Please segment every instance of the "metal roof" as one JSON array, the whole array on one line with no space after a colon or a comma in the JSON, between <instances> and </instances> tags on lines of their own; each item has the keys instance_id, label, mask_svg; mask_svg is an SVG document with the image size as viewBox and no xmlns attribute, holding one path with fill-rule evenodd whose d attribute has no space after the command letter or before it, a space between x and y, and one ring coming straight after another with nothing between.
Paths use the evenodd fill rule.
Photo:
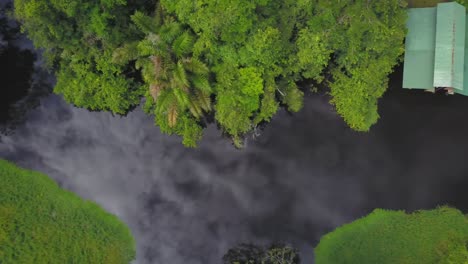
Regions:
<instances>
[{"instance_id":1,"label":"metal roof","mask_svg":"<svg viewBox=\"0 0 468 264\"><path fill-rule=\"evenodd\" d=\"M408 19L407 23L408 31L405 44L405 56L403 78L403 88L416 89L428 89L432 90L435 87L450 87L455 88L455 92L468 96L468 70L463 66L468 63L468 49L466 45L468 41L466 11L465 7L455 2L449 3L441 3L433 8L412 8L408 10Z\"/></svg>"},{"instance_id":2,"label":"metal roof","mask_svg":"<svg viewBox=\"0 0 468 264\"><path fill-rule=\"evenodd\" d=\"M465 22L466 12L464 7L454 1L450 3L440 3L437 7L435 57L434 68L434 87L451 87L459 90L463 90L464 61L465 41Z\"/></svg>"},{"instance_id":3,"label":"metal roof","mask_svg":"<svg viewBox=\"0 0 468 264\"><path fill-rule=\"evenodd\" d=\"M465 75L464 82L464 89L461 91L456 90L455 92L460 94L468 96L468 33L465 33L465 50L464 65L466 65L464 68L464 77ZM466 19L466 24L465 28L468 29L468 19Z\"/></svg>"},{"instance_id":4,"label":"metal roof","mask_svg":"<svg viewBox=\"0 0 468 264\"><path fill-rule=\"evenodd\" d=\"M408 32L405 43L405 51L403 77L403 87L413 89L433 89L434 69L435 45L436 12L437 8L414 8L408 10L408 18L407 22Z\"/></svg>"}]
</instances>

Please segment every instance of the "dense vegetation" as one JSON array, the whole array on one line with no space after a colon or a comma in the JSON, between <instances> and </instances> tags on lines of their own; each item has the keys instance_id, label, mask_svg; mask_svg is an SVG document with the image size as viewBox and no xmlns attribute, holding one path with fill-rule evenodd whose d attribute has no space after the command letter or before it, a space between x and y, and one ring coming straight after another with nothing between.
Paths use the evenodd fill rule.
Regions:
<instances>
[{"instance_id":1,"label":"dense vegetation","mask_svg":"<svg viewBox=\"0 0 468 264\"><path fill-rule=\"evenodd\" d=\"M262 247L250 244L241 244L229 250L223 257L223 263L226 264L300 264L300 259L299 254L297 250L291 247L280 244L274 244L268 247Z\"/></svg>"},{"instance_id":2,"label":"dense vegetation","mask_svg":"<svg viewBox=\"0 0 468 264\"><path fill-rule=\"evenodd\" d=\"M367 131L378 120L377 101L387 89L387 76L404 52L403 41L405 34L406 2L397 0L370 1L364 0L337 1L319 0L265 0L241 1L181 0L177 1L113 0L87 1L67 0L40 1L36 0L15 0L15 14L36 46L44 49L57 76L56 93L62 94L68 102L94 110L106 110L123 115L140 103L142 97L146 98L144 109L153 116L163 132L181 135L186 146L195 146L202 135L203 127L214 118L223 131L232 137L236 145L241 145L241 137L264 122L270 121L281 105L293 112L299 111L303 105L304 91L297 86L300 81L309 80L316 86L329 87L331 102L350 127L359 131Z\"/></svg>"},{"instance_id":3,"label":"dense vegetation","mask_svg":"<svg viewBox=\"0 0 468 264\"><path fill-rule=\"evenodd\" d=\"M459 210L443 207L429 211L420 211L410 214L406 214L401 211L389 211L378 209L369 215L352 223L343 226L324 236L315 250L316 264L334 264L347 263L372 264L376 263L387 264L399 263L404 264L432 263L447 264L468 264L468 216L464 216Z\"/></svg>"},{"instance_id":4,"label":"dense vegetation","mask_svg":"<svg viewBox=\"0 0 468 264\"><path fill-rule=\"evenodd\" d=\"M128 228L113 215L107 213L97 205L88 201L84 201L77 196L58 187L56 183L44 175L34 172L21 169L6 161L0 159L0 263L4 264L55 263L111 263L120 264L129 263L135 258L135 247L133 239Z\"/></svg>"}]
</instances>

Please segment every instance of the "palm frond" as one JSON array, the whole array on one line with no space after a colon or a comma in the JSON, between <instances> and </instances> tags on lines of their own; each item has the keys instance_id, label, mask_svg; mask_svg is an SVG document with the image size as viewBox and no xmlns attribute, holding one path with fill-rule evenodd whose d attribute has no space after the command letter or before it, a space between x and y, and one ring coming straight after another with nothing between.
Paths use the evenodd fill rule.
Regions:
<instances>
[{"instance_id":1,"label":"palm frond","mask_svg":"<svg viewBox=\"0 0 468 264\"><path fill-rule=\"evenodd\" d=\"M186 92L179 88L174 88L172 90L176 98L179 105L183 108L184 108L190 104L190 100L188 95Z\"/></svg>"},{"instance_id":2,"label":"palm frond","mask_svg":"<svg viewBox=\"0 0 468 264\"><path fill-rule=\"evenodd\" d=\"M188 77L181 61L179 61L173 71L173 83L175 89L175 87L179 88L186 89L189 87L189 82Z\"/></svg>"},{"instance_id":3,"label":"palm frond","mask_svg":"<svg viewBox=\"0 0 468 264\"><path fill-rule=\"evenodd\" d=\"M163 86L159 84L151 84L149 89L150 93L150 94L152 97L154 101L155 102L156 102L158 97L160 93L163 88Z\"/></svg>"},{"instance_id":4,"label":"palm frond","mask_svg":"<svg viewBox=\"0 0 468 264\"><path fill-rule=\"evenodd\" d=\"M161 1L157 1L155 10L154 19L155 23L159 26L161 26L163 24L164 20L164 11L161 4Z\"/></svg>"},{"instance_id":5,"label":"palm frond","mask_svg":"<svg viewBox=\"0 0 468 264\"><path fill-rule=\"evenodd\" d=\"M156 49L156 45L150 40L151 39L145 38L137 44L137 48L139 56L148 56L153 55Z\"/></svg>"},{"instance_id":6,"label":"palm frond","mask_svg":"<svg viewBox=\"0 0 468 264\"><path fill-rule=\"evenodd\" d=\"M194 100L196 98L191 98L190 101L189 109L192 114L195 118L199 119L203 114L202 110L199 104Z\"/></svg>"},{"instance_id":7,"label":"palm frond","mask_svg":"<svg viewBox=\"0 0 468 264\"><path fill-rule=\"evenodd\" d=\"M135 66L135 68L142 71L141 72L142 76L146 83L152 83L155 79L154 71L152 61L148 58L140 58L136 61Z\"/></svg>"},{"instance_id":8,"label":"palm frond","mask_svg":"<svg viewBox=\"0 0 468 264\"><path fill-rule=\"evenodd\" d=\"M212 110L211 103L211 99L209 94L202 91L196 91L194 101L196 101L201 107L204 111L209 112Z\"/></svg>"},{"instance_id":9,"label":"palm frond","mask_svg":"<svg viewBox=\"0 0 468 264\"><path fill-rule=\"evenodd\" d=\"M158 78L160 76L162 68L162 58L158 56L153 56L149 59L151 59L153 66L154 70L154 74L155 78Z\"/></svg>"},{"instance_id":10,"label":"palm frond","mask_svg":"<svg viewBox=\"0 0 468 264\"><path fill-rule=\"evenodd\" d=\"M185 68L189 71L195 74L204 76L208 75L209 71L209 67L198 59L196 58L191 57L193 58L188 58L183 60Z\"/></svg>"},{"instance_id":11,"label":"palm frond","mask_svg":"<svg viewBox=\"0 0 468 264\"><path fill-rule=\"evenodd\" d=\"M156 20L154 18L150 17L139 11L136 11L134 15L130 16L133 23L137 26L139 30L146 34L152 33L156 33L158 25Z\"/></svg>"},{"instance_id":12,"label":"palm frond","mask_svg":"<svg viewBox=\"0 0 468 264\"><path fill-rule=\"evenodd\" d=\"M180 24L174 21L172 21L168 20L161 28L160 30L160 34L159 34L164 42L168 43L172 43L176 37L180 35L182 31Z\"/></svg>"},{"instance_id":13,"label":"palm frond","mask_svg":"<svg viewBox=\"0 0 468 264\"><path fill-rule=\"evenodd\" d=\"M163 113L167 112L171 105L178 103L175 101L177 100L174 94L171 90L167 89L163 89L159 94L156 103L156 111L159 112Z\"/></svg>"},{"instance_id":14,"label":"palm frond","mask_svg":"<svg viewBox=\"0 0 468 264\"><path fill-rule=\"evenodd\" d=\"M175 39L172 45L172 49L175 55L179 58L180 58L190 53L193 47L193 38L189 32L185 31L179 36Z\"/></svg>"},{"instance_id":15,"label":"palm frond","mask_svg":"<svg viewBox=\"0 0 468 264\"><path fill-rule=\"evenodd\" d=\"M129 61L137 59L139 55L138 48L138 42L130 42L114 50L112 58L112 62L121 65L123 65L129 62Z\"/></svg>"},{"instance_id":16,"label":"palm frond","mask_svg":"<svg viewBox=\"0 0 468 264\"><path fill-rule=\"evenodd\" d=\"M177 106L176 104L172 104L169 109L168 112L168 123L170 128L175 127L175 126L177 123L178 111Z\"/></svg>"},{"instance_id":17,"label":"palm frond","mask_svg":"<svg viewBox=\"0 0 468 264\"><path fill-rule=\"evenodd\" d=\"M194 88L195 88L200 91L202 91L205 93L210 94L212 91L212 89L209 83L208 78L202 75L194 75L196 76L192 76L191 80Z\"/></svg>"},{"instance_id":18,"label":"palm frond","mask_svg":"<svg viewBox=\"0 0 468 264\"><path fill-rule=\"evenodd\" d=\"M157 45L157 44L161 43L161 39L159 35L153 33L149 33L148 35L147 33L146 39L150 41L153 45Z\"/></svg>"}]
</instances>

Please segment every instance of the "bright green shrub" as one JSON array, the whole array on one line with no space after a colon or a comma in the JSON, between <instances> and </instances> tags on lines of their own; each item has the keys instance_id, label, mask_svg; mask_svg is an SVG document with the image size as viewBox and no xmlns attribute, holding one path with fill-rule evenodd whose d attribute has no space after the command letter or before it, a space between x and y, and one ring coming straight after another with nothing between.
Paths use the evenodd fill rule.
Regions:
<instances>
[{"instance_id":1,"label":"bright green shrub","mask_svg":"<svg viewBox=\"0 0 468 264\"><path fill-rule=\"evenodd\" d=\"M92 263L123 264L131 262L135 256L135 244L129 229L115 216L106 212L93 202L83 200L71 192L63 190L53 181L45 175L35 172L22 169L4 160L0 160L0 263L4 264L61 263Z\"/></svg>"},{"instance_id":2,"label":"bright green shrub","mask_svg":"<svg viewBox=\"0 0 468 264\"><path fill-rule=\"evenodd\" d=\"M434 210L426 211L420 211L410 214L406 214L402 211L390 211L378 209L365 217L343 226L324 236L315 250L317 264L400 264L426 264L430 263L447 264L468 264L468 219L459 210L443 207Z\"/></svg>"}]
</instances>

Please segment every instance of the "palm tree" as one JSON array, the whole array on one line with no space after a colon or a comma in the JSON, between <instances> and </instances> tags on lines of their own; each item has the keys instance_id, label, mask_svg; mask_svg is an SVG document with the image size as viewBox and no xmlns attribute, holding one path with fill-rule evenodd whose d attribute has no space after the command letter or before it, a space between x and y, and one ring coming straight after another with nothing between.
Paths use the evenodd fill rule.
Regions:
<instances>
[{"instance_id":1,"label":"palm tree","mask_svg":"<svg viewBox=\"0 0 468 264\"><path fill-rule=\"evenodd\" d=\"M179 23L169 17L163 19L162 9L158 8L157 16L149 17L138 11L132 16L132 22L147 36L142 40L128 44L114 51L114 62L124 64L135 59L137 69L141 70L144 80L148 85L147 100L152 100L155 105L155 113L167 115L167 123L170 128L175 128L179 114L189 113L198 120L207 112L212 110L210 97L212 90L209 81L209 68L203 63L192 55L192 49L194 42L194 36L190 31L182 28Z\"/></svg>"}]
</instances>

